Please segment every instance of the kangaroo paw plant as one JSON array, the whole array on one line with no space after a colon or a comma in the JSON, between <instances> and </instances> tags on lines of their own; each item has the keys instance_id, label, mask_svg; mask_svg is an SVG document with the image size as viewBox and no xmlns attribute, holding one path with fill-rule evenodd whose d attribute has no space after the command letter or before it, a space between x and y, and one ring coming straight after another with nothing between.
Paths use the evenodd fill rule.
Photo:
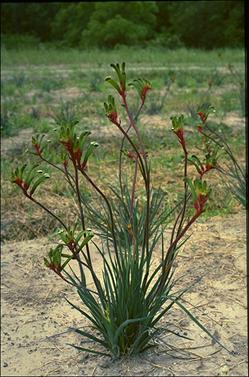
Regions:
<instances>
[{"instance_id":1,"label":"kangaroo paw plant","mask_svg":"<svg viewBox=\"0 0 249 377\"><path fill-rule=\"evenodd\" d=\"M174 262L181 247L188 238L188 231L205 210L211 189L206 179L207 173L217 165L217 147L203 140L202 133L210 108L201 109L197 114L198 120L196 130L202 141L204 156L190 155L185 125L184 115L172 116L172 130L179 142L183 159L183 197L174 208L167 208L165 192L152 186L151 158L143 140L138 120L152 86L147 80L140 78L128 83L124 64L111 64L115 77L107 77L106 82L111 85L115 96L109 95L104 105L105 112L111 123L121 132L121 143L119 160L117 164L117 185L110 187L110 195L100 188L99 182L91 176L89 161L99 144L90 140L90 131L78 132L77 119L65 121L65 117L55 117L57 124L56 142L62 151L60 164L53 162L50 158L46 142L42 136L35 136L32 141L34 153L37 159L37 165L18 168L13 172L12 182L19 186L26 198L42 208L55 218L59 225L57 247L51 248L44 260L45 264L65 282L76 288L82 305L68 302L88 320L93 330L74 329L77 333L95 342L97 348L91 349L73 345L77 349L117 357L139 353L154 345L153 341L160 330L159 321L174 305L178 305L203 330L221 345L213 336L189 311L183 304L182 295L191 287L186 287L180 291L175 288L175 266ZM57 172L65 180L73 194L78 207L78 216L73 227L55 211L41 202L37 196L37 189L51 178L43 170L46 165ZM98 196L102 204L102 208L96 207L82 193L81 184L83 180ZM139 103L136 114L131 112L129 104L129 92L136 89ZM97 252L102 262L101 274L97 273L97 267L93 262L93 256ZM171 237L165 237L165 228L170 225ZM190 164L196 168L196 174L189 168Z\"/></svg>"}]
</instances>

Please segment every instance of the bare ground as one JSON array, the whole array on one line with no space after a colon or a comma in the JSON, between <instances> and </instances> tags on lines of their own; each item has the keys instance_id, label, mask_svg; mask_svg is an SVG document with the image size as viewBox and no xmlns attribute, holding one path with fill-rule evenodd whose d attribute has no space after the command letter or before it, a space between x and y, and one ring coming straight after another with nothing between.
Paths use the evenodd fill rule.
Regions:
<instances>
[{"instance_id":1,"label":"bare ground","mask_svg":"<svg viewBox=\"0 0 249 377\"><path fill-rule=\"evenodd\" d=\"M210 338L176 307L159 323L162 328L166 326L193 339L193 341L162 333L157 340L157 346L141 355L133 358L114 361L107 357L90 354L86 352L80 353L66 343L80 344L82 338L68 329L72 327L85 327L89 324L79 313L69 307L64 297L74 302L78 301L77 295L48 270L43 266L43 256L47 253L50 243L47 238L38 239L31 241L4 243L2 250L2 376L126 376L244 376L248 375L247 362L247 322L246 299L246 248L245 211L239 210L236 214L226 218L217 216L205 222L199 222L192 230L192 236L178 257L177 276L185 275L179 283L181 288L202 277L201 281L195 285L185 297L191 304L186 304L192 311L227 348L236 353L230 354L219 346L213 344ZM92 250L95 269L99 271L100 265L99 256ZM88 344L91 349L99 349L93 344Z\"/></svg>"}]
</instances>

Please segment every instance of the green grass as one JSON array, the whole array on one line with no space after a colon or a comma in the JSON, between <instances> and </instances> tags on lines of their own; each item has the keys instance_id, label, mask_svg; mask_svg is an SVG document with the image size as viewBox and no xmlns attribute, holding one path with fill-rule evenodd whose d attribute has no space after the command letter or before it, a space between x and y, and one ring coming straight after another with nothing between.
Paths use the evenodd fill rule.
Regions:
<instances>
[{"instance_id":1,"label":"green grass","mask_svg":"<svg viewBox=\"0 0 249 377\"><path fill-rule=\"evenodd\" d=\"M197 106L201 101L209 100L216 109L216 113L210 117L211 126L223 130L236 156L244 157L245 143L245 135L241 127L237 129L224 124L223 117L232 112L238 116L242 116L239 88L227 68L228 64L234 64L242 80L244 73L244 50L231 50L197 51L182 49L172 51L160 49L138 49L125 48L110 51L98 50L85 51L73 50L58 50L50 47L49 49L2 50L1 111L1 136L7 138L18 134L21 129L33 128L35 133L49 134L55 126L50 115L56 111L62 100L70 102L75 109L79 122L79 129L87 128L94 132L94 138L100 145L91 164L91 171L100 181L109 175L114 179L117 175L115 169L119 154L120 137L113 135L110 124L105 115L103 104L111 90L103 80L110 72L110 63L125 60L127 64L127 70L131 79L139 75L151 81L153 90L148 94L148 99L142 114L146 116L146 124L141 122L140 127L150 156L153 156L153 166L155 170L154 185L160 185L174 196L181 191L182 184L179 180L181 173L181 161L182 157L179 153L178 143L171 131L170 116L183 113L189 115L188 106ZM234 201L225 201L226 193L211 200L204 217L229 214L234 209ZM8 179L13 163L26 161L26 156L19 149L2 157L2 169L3 187ZM199 144L198 134L188 133L190 147L195 147ZM175 77L164 102L162 96L172 73ZM64 189L58 185L50 188L50 193L63 195ZM56 150L51 149L51 158L58 163L58 154ZM7 183L8 194L4 188L4 196L13 194ZM211 89L208 93L209 79L213 80ZM131 98L131 108L136 112ZM80 95L71 95L74 90ZM174 181L179 183L176 189ZM220 203L226 203L221 208ZM169 175L169 184L166 182ZM123 124L128 123L123 119Z\"/></svg>"},{"instance_id":2,"label":"green grass","mask_svg":"<svg viewBox=\"0 0 249 377\"><path fill-rule=\"evenodd\" d=\"M112 62L119 61L125 61L131 65L132 64L143 66L148 64L159 65L166 69L168 65L172 65L185 66L190 64L204 67L209 66L215 67L217 64L223 66L230 62L233 64L243 64L245 57L245 51L241 49L223 49L210 51L200 50L194 50L183 48L175 50L169 50L161 48L150 48L142 49L125 47L109 50L91 49L93 50L63 49L59 49L43 46L43 48L35 48L14 50L15 49L8 50L2 47L2 67L5 69L13 68L18 69L18 66L23 66L32 65L39 66L43 65L46 67L54 64L63 66L70 64L76 68L80 65L86 65L91 64L91 67L98 68L102 67L106 71L106 66Z\"/></svg>"}]
</instances>

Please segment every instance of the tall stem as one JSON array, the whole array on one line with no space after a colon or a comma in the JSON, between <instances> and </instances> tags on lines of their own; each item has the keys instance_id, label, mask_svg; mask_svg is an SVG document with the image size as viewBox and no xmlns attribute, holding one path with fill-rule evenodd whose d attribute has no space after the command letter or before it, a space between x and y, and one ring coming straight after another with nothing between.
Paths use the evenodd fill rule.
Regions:
<instances>
[{"instance_id":1,"label":"tall stem","mask_svg":"<svg viewBox=\"0 0 249 377\"><path fill-rule=\"evenodd\" d=\"M86 230L85 223L85 221L83 209L81 201L81 198L79 186L79 182L78 171L76 166L74 163L75 177L75 183L77 196L79 209L80 211L80 217L81 221L82 229L84 232ZM80 272L81 274L81 278L82 282L85 281L85 277L82 265L80 262L80 257L78 253L77 255L77 259L79 263ZM89 262L90 266L92 266L91 258L90 253L88 242L86 245L87 255Z\"/></svg>"},{"instance_id":2,"label":"tall stem","mask_svg":"<svg viewBox=\"0 0 249 377\"><path fill-rule=\"evenodd\" d=\"M126 98L125 92L122 96L124 106L129 119L130 124L134 129L137 135L137 137L141 147L141 149L144 155L145 150L144 149L144 145L141 136L134 120L130 112Z\"/></svg>"},{"instance_id":3,"label":"tall stem","mask_svg":"<svg viewBox=\"0 0 249 377\"><path fill-rule=\"evenodd\" d=\"M141 136L134 120L130 112L127 101L126 102L126 97L125 92L122 96L123 102L130 124L134 129L136 133L143 155L143 161L140 154L137 150L133 143L132 145L136 152L140 160L143 167L144 174L143 174L145 185L147 203L146 208L146 217L145 226L144 239L142 253L142 258L144 257L144 253L146 248L147 257L148 257L149 247L149 225L150 219L149 221L150 213L150 173L148 165L143 142ZM147 270L149 267L149 258L147 258L148 263L147 264ZM127 138L129 141L129 138L127 134Z\"/></svg>"},{"instance_id":4,"label":"tall stem","mask_svg":"<svg viewBox=\"0 0 249 377\"><path fill-rule=\"evenodd\" d=\"M119 182L121 195L123 198L123 192L122 175L122 155L124 144L126 137L125 135L124 135L121 142L119 157ZM144 105L144 102L141 102L141 105L140 105L136 114L134 118L134 122L135 121L137 120ZM130 124L126 131L125 131L127 135L132 126Z\"/></svg>"},{"instance_id":5,"label":"tall stem","mask_svg":"<svg viewBox=\"0 0 249 377\"><path fill-rule=\"evenodd\" d=\"M87 180L102 197L104 200L106 204L109 211L111 222L111 228L113 240L114 248L117 255L118 255L118 250L116 238L115 234L114 221L113 215L110 203L105 195L99 188L91 179L85 172L84 170L80 170L83 175Z\"/></svg>"},{"instance_id":6,"label":"tall stem","mask_svg":"<svg viewBox=\"0 0 249 377\"><path fill-rule=\"evenodd\" d=\"M137 179L138 165L138 161L137 156L135 162L135 167L133 181L131 195L131 206L130 210L131 226L133 222L134 209L135 193Z\"/></svg>"},{"instance_id":7,"label":"tall stem","mask_svg":"<svg viewBox=\"0 0 249 377\"><path fill-rule=\"evenodd\" d=\"M178 235L174 241L169 247L166 254L165 258L162 264L162 274L157 288L153 296L155 297L161 289L163 289L165 282L166 282L172 266L173 260L173 254L179 240L184 236L187 231L196 220L201 214L202 213L195 213L195 214L192 218Z\"/></svg>"},{"instance_id":8,"label":"tall stem","mask_svg":"<svg viewBox=\"0 0 249 377\"><path fill-rule=\"evenodd\" d=\"M186 211L187 198L188 192L187 179L187 175L188 157L188 153L185 147L183 148L184 150L184 200L182 213L180 223L178 228L177 235L179 235L180 231L181 231L184 220L185 215Z\"/></svg>"}]
</instances>

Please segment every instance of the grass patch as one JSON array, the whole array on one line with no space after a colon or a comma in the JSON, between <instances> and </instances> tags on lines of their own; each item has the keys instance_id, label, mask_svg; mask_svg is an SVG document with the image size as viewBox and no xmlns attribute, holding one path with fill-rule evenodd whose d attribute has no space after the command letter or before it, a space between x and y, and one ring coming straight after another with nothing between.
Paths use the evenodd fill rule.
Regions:
<instances>
[{"instance_id":1,"label":"grass patch","mask_svg":"<svg viewBox=\"0 0 249 377\"><path fill-rule=\"evenodd\" d=\"M2 48L2 66L7 69L11 66L19 67L17 66L38 65L36 66L45 65L65 65L69 64L76 68L80 65L85 65L90 64L95 67L106 69L106 65L113 61L126 61L130 64L141 65L148 64L161 65L166 69L168 65L187 66L185 65L194 64L198 66L216 66L218 61L221 66L225 66L227 62L243 64L245 57L245 51L242 49L222 49L209 51L180 48L175 50L171 50L160 48L153 48L151 47L140 49L129 47L123 47L110 50L98 49L85 50L73 49L60 49L44 46L39 48L34 48L18 49L18 50Z\"/></svg>"},{"instance_id":2,"label":"grass patch","mask_svg":"<svg viewBox=\"0 0 249 377\"><path fill-rule=\"evenodd\" d=\"M139 49L123 48L110 51L100 50L61 50L45 47L44 49L2 50L2 66L1 135L5 138L16 137L21 129L32 128L37 133L51 134L54 124L51 115L58 110L62 102L68 103L74 110L79 121L78 128L92 130L95 140L101 144L91 162L91 171L99 181L104 180L107 175L114 181L118 177L115 168L119 155L118 150L121 140L106 118L103 104L110 90L102 78L110 73L108 66L111 61L126 60L129 65L128 72L131 79L139 75L151 81L153 89L148 94L148 100L142 115L141 132L149 153L154 156L153 163L155 185L161 184L162 188L171 192L175 190L175 197L177 197L175 186L182 187L179 168L182 157L176 150L178 146L177 140L171 132L170 117L178 112L189 115L189 107L195 107L204 100L209 100L216 109L216 114L210 117L210 126L221 130L226 136L236 156L243 160L245 156L245 133L243 129L244 120L241 116L241 93L237 87L232 73L227 68L228 63L236 66L236 72L242 81L244 77L244 51L240 49L231 49L207 51L180 49L174 51L156 48ZM17 161L23 163L26 159L22 152L23 148L21 144L9 149L2 159L3 196L5 205L9 205L13 190L8 183L10 171ZM233 201L224 201L226 194L222 196L216 195L204 215L207 219L218 214L229 214L236 207ZM50 187L47 196L58 196L69 195L59 184ZM198 135L192 132L190 127L186 134L190 147L197 146L199 142ZM238 116L238 127L226 124L225 119L230 113ZM54 149L52 141L50 156L57 164L58 160L58 151ZM165 98L164 97L170 79L172 82ZM224 203L224 208L220 208L220 203ZM166 183L165 176L169 177ZM105 169L101 169L104 163ZM20 201L19 195L16 201Z\"/></svg>"}]
</instances>

